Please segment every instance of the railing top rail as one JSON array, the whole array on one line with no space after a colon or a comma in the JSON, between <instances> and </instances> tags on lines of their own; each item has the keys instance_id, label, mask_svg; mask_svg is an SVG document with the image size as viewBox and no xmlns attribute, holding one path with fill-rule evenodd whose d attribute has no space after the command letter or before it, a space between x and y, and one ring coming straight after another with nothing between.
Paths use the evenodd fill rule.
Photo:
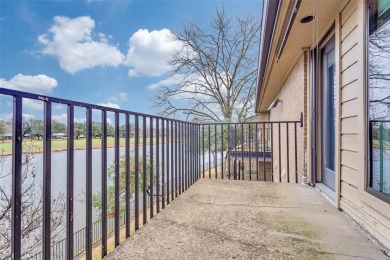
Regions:
<instances>
[{"instance_id":1,"label":"railing top rail","mask_svg":"<svg viewBox=\"0 0 390 260\"><path fill-rule=\"evenodd\" d=\"M202 123L199 125L233 125L237 124L239 125L244 124L242 125L253 124L270 124L287 123L300 123L302 122L298 120L296 121L268 121L250 122L226 122L208 123Z\"/></svg>"},{"instance_id":2,"label":"railing top rail","mask_svg":"<svg viewBox=\"0 0 390 260\"><path fill-rule=\"evenodd\" d=\"M157 119L173 121L187 123L192 124L196 124L196 123L175 119L154 115L125 110L123 109L119 109L108 107L82 102L65 99L58 98L44 95L25 92L14 90L3 88L0 87L0 94L11 96L15 96L48 102L48 101L61 104L68 105L72 105L76 107L80 107L96 109L108 112L115 112L137 116L153 118Z\"/></svg>"},{"instance_id":3,"label":"railing top rail","mask_svg":"<svg viewBox=\"0 0 390 260\"><path fill-rule=\"evenodd\" d=\"M390 123L390 120L369 120L370 122L374 123L378 122L376 123L383 123L381 122L386 123Z\"/></svg>"}]
</instances>

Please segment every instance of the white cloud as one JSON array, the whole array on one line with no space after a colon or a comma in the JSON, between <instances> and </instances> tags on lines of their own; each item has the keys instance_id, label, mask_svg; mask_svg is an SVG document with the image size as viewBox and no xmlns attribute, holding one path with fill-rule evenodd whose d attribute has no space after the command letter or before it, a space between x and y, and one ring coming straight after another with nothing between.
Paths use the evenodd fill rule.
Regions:
<instances>
[{"instance_id":1,"label":"white cloud","mask_svg":"<svg viewBox=\"0 0 390 260\"><path fill-rule=\"evenodd\" d=\"M127 94L125 92L122 92L118 93L119 100L122 101L127 101L128 99Z\"/></svg>"},{"instance_id":2,"label":"white cloud","mask_svg":"<svg viewBox=\"0 0 390 260\"><path fill-rule=\"evenodd\" d=\"M46 34L43 34L38 37L38 41L42 46L41 53L57 57L61 68L72 74L84 69L88 69L97 66L113 66L115 67L121 64L124 59L124 55L119 51L117 47L108 43L108 40L112 37L98 32L98 40L93 39L95 25L95 21L88 16L85 16L72 19L68 17L60 16L55 16L53 25Z\"/></svg>"},{"instance_id":3,"label":"white cloud","mask_svg":"<svg viewBox=\"0 0 390 260\"><path fill-rule=\"evenodd\" d=\"M131 66L128 75L130 77L136 77L141 75L146 76L160 76L169 71L170 67L168 61L174 51L179 49L181 47L178 43L171 40L172 34L169 29L155 30L149 32L147 29L140 29L132 35L129 40L129 48L125 64Z\"/></svg>"},{"instance_id":4,"label":"white cloud","mask_svg":"<svg viewBox=\"0 0 390 260\"><path fill-rule=\"evenodd\" d=\"M118 109L121 107L117 104L115 103L107 102L109 103L99 103L96 105L107 107Z\"/></svg>"},{"instance_id":5,"label":"white cloud","mask_svg":"<svg viewBox=\"0 0 390 260\"><path fill-rule=\"evenodd\" d=\"M67 123L67 113L65 113L58 115L54 115L52 116L52 120L55 121L62 123Z\"/></svg>"},{"instance_id":6,"label":"white cloud","mask_svg":"<svg viewBox=\"0 0 390 260\"><path fill-rule=\"evenodd\" d=\"M174 75L170 77L159 81L160 82L154 83L148 86L149 89L154 90L158 88L166 87L170 87L178 84L183 78L183 76L179 74L180 75Z\"/></svg>"},{"instance_id":7,"label":"white cloud","mask_svg":"<svg viewBox=\"0 0 390 260\"><path fill-rule=\"evenodd\" d=\"M29 92L35 92L33 93L43 94L51 92L57 85L56 79L46 76L48 75L41 74L33 76L29 75L18 74L13 77L7 81L6 79L0 78L0 87L17 90Z\"/></svg>"},{"instance_id":8,"label":"white cloud","mask_svg":"<svg viewBox=\"0 0 390 260\"><path fill-rule=\"evenodd\" d=\"M23 100L23 104L25 108L27 108L35 110L43 110L43 103L42 101L38 101L31 99L26 98L24 99Z\"/></svg>"},{"instance_id":9,"label":"white cloud","mask_svg":"<svg viewBox=\"0 0 390 260\"><path fill-rule=\"evenodd\" d=\"M127 101L128 99L127 93L123 92L120 92L115 95L110 97L109 96L109 100L114 102L118 102Z\"/></svg>"}]
</instances>

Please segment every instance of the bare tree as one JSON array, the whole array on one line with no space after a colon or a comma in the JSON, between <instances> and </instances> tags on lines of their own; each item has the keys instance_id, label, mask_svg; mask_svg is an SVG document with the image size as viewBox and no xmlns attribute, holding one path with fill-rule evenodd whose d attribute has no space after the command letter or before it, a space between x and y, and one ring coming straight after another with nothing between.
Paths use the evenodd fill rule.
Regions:
<instances>
[{"instance_id":1,"label":"bare tree","mask_svg":"<svg viewBox=\"0 0 390 260\"><path fill-rule=\"evenodd\" d=\"M390 80L390 72L389 68L390 60L390 47L389 43L390 37L390 22L387 21L370 33L369 39L368 58L369 64L368 68L369 86L369 93L370 115L371 119L385 119L390 117L390 90L389 86Z\"/></svg>"},{"instance_id":2,"label":"bare tree","mask_svg":"<svg viewBox=\"0 0 390 260\"><path fill-rule=\"evenodd\" d=\"M253 111L256 83L260 24L253 15L248 15L242 18L227 17L223 9L216 11L216 15L210 21L210 28L202 29L194 22L190 22L172 36L173 40L180 46L174 53L170 61L172 68L171 84L166 84L160 87L153 99L155 107L159 109L161 115L168 116L181 112L190 117L197 117L204 121L222 122L221 121L231 122L232 120L241 121L249 116Z\"/></svg>"},{"instance_id":3,"label":"bare tree","mask_svg":"<svg viewBox=\"0 0 390 260\"><path fill-rule=\"evenodd\" d=\"M34 157L34 145L27 145L24 150L26 151L23 158L23 169L21 181L22 185L22 209L21 213L22 219L21 238L23 246L22 251L22 256L29 257L39 252L42 241L42 210L43 206L42 187L36 183L36 176L37 172L35 167L32 162ZM4 167L6 158L1 151L0 158L0 247L0 259L11 259L11 238L12 208L12 198L10 191L11 170ZM51 222L51 229L52 231L51 242L54 243L61 239L64 227L65 200L64 195L61 193L52 199Z\"/></svg>"}]
</instances>

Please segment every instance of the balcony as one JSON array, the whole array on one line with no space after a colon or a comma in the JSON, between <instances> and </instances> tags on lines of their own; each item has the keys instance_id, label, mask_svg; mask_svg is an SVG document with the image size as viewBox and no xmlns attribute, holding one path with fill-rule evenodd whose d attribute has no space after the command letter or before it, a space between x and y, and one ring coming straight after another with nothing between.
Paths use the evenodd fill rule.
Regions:
<instances>
[{"instance_id":1,"label":"balcony","mask_svg":"<svg viewBox=\"0 0 390 260\"><path fill-rule=\"evenodd\" d=\"M344 216L326 199L316 190L308 186L295 184L263 182L235 181L200 179L166 208L152 219L146 226L139 230L105 259L290 259L386 259L384 254L364 237L350 221Z\"/></svg>"},{"instance_id":2,"label":"balcony","mask_svg":"<svg viewBox=\"0 0 390 260\"><path fill-rule=\"evenodd\" d=\"M384 258L383 253L363 236L357 230L334 206L312 187L298 184L305 173L302 120L292 121L242 123L211 123L199 124L94 105L0 88L0 94L13 101L12 150L3 160L10 162L10 190L3 190L9 199L9 210L4 212L9 218L1 223L7 230L8 245L2 253L14 259L99 259L103 257L124 259L133 258L157 258L161 259L182 258L295 258L359 257L374 259ZM24 149L24 142L31 142L36 146L42 146L42 153L34 155L41 158L42 166L36 186L34 197L40 198L38 205L42 205L34 216L34 223L40 223L31 231L25 229L32 217L28 207L36 204L25 205L30 193L25 193L26 165L24 160L29 152ZM41 140L24 140L26 128L23 119L23 99L32 99L44 106ZM59 104L67 108L66 132L62 138L53 138L53 106ZM59 186L64 189L63 211L56 215L56 202ZM76 129L75 113L84 113L85 119L83 133ZM55 146L66 140L65 150L57 154ZM33 249L27 250L30 243L41 238ZM110 116L112 124L107 123Z\"/></svg>"}]
</instances>

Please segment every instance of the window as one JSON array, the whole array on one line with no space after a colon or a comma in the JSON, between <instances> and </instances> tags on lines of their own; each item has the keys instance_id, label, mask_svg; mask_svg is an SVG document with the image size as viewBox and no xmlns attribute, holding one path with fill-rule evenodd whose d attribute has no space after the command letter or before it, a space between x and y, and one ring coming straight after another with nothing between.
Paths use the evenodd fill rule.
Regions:
<instances>
[{"instance_id":1,"label":"window","mask_svg":"<svg viewBox=\"0 0 390 260\"><path fill-rule=\"evenodd\" d=\"M370 0L369 2L368 55L368 109L370 169L369 175L368 190L373 192L390 202L390 43L390 0Z\"/></svg>"}]
</instances>

